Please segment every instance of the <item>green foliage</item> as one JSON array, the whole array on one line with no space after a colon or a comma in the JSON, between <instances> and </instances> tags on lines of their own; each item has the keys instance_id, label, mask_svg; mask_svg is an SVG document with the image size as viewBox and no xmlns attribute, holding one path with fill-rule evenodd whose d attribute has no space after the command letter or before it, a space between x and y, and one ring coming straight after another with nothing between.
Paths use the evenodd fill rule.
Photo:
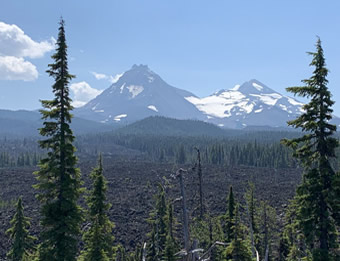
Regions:
<instances>
[{"instance_id":1,"label":"green foliage","mask_svg":"<svg viewBox=\"0 0 340 261\"><path fill-rule=\"evenodd\" d=\"M247 190L245 196L249 226L250 234L252 231L252 235L250 235L252 247L252 253L255 257L256 252L259 249L260 245L259 235L258 220L258 214L259 216L258 209L258 202L256 198L255 197L255 186L254 184L250 182Z\"/></svg>"},{"instance_id":2,"label":"green foliage","mask_svg":"<svg viewBox=\"0 0 340 261\"><path fill-rule=\"evenodd\" d=\"M181 156L183 162L185 158L185 163L192 163L196 162L197 156L193 148L200 147L202 164L211 164L231 166L241 166L239 165L262 167L272 167L279 168L296 167L296 164L291 154L291 150L278 142L282 137L296 137L298 134L294 132L263 132L259 133L253 132L245 133L243 138L228 138L198 137L149 135L114 133L110 133L77 137L77 146L80 152L96 156L104 145L106 149L110 143L113 149L117 148L113 144L142 152L145 159L157 162L178 163L179 156L183 146L185 156ZM243 131L236 131L241 133Z\"/></svg>"},{"instance_id":3,"label":"green foliage","mask_svg":"<svg viewBox=\"0 0 340 261\"><path fill-rule=\"evenodd\" d=\"M19 167L36 166L41 158L41 155L40 155L35 152L26 152L16 153L15 155L11 155L8 151L4 151L0 153L0 167Z\"/></svg>"},{"instance_id":4,"label":"green foliage","mask_svg":"<svg viewBox=\"0 0 340 261\"><path fill-rule=\"evenodd\" d=\"M148 221L152 227L150 232L148 234L149 239L147 243L147 260L173 260L175 254L178 249L174 231L174 229L176 222L175 218L173 216L173 208L171 203L167 203L164 187L160 183L157 189L159 189L158 193L155 197L156 205L155 203L155 208L150 214Z\"/></svg>"},{"instance_id":5,"label":"green foliage","mask_svg":"<svg viewBox=\"0 0 340 261\"><path fill-rule=\"evenodd\" d=\"M245 197L247 205L249 218L250 223L251 223L254 234L257 234L258 232L258 227L256 222L257 210L257 200L255 197L255 187L253 183L249 183L249 188L247 189Z\"/></svg>"},{"instance_id":6,"label":"green foliage","mask_svg":"<svg viewBox=\"0 0 340 261\"><path fill-rule=\"evenodd\" d=\"M122 128L117 131L119 133L139 135L147 134L165 136L204 136L208 135L213 136L222 137L226 135L228 132L220 128L213 124L195 120L183 120L168 118L160 116L153 116L141 120Z\"/></svg>"},{"instance_id":7,"label":"green foliage","mask_svg":"<svg viewBox=\"0 0 340 261\"><path fill-rule=\"evenodd\" d=\"M8 259L14 261L19 261L28 260L32 256L32 252L34 249L34 242L36 238L30 235L28 230L30 226L29 218L24 216L24 209L21 196L16 203L16 212L10 223L11 223L11 227L6 232L9 236L12 243L11 248L7 255Z\"/></svg>"},{"instance_id":8,"label":"green foliage","mask_svg":"<svg viewBox=\"0 0 340 261\"><path fill-rule=\"evenodd\" d=\"M295 197L290 203L286 211L284 221L284 227L283 231L281 235L280 244L279 255L281 259L279 260L290 260L288 261L297 260L309 260L310 256L310 253L306 244L304 236L302 232L299 227L299 224L297 218L299 208L297 199Z\"/></svg>"},{"instance_id":9,"label":"green foliage","mask_svg":"<svg viewBox=\"0 0 340 261\"><path fill-rule=\"evenodd\" d=\"M232 238L234 238L235 218L234 219L235 211L235 200L234 198L232 186L230 186L229 193L227 201L227 211L225 217L225 226L226 242L231 242Z\"/></svg>"},{"instance_id":10,"label":"green foliage","mask_svg":"<svg viewBox=\"0 0 340 261\"><path fill-rule=\"evenodd\" d=\"M245 236L246 232L244 225L241 222L239 212L239 208L238 204L234 207L233 224L232 228L233 232L231 239L230 237L230 244L225 250L224 254L225 260L231 261L235 260L244 261L252 261L250 246L249 241Z\"/></svg>"},{"instance_id":11,"label":"green foliage","mask_svg":"<svg viewBox=\"0 0 340 261\"><path fill-rule=\"evenodd\" d=\"M288 91L300 96L310 98L310 102L302 107L305 111L296 119L287 123L296 128L300 128L306 133L302 137L283 141L288 146L294 149L294 156L300 160L303 165L305 171L302 183L297 190L297 202L298 206L297 219L299 226L303 232L307 245L312 249L313 261L325 261L337 259L336 251L339 247L339 243L337 229L340 223L339 219L340 207L339 201L340 193L340 184L337 175L333 169L331 163L331 159L335 157L335 149L338 145L338 141L332 136L336 130L336 126L329 123L332 118L332 111L331 107L334 103L331 99L331 95L327 87L328 80L327 79L328 70L325 66L325 61L320 39L318 39L316 46L316 52L309 53L313 58L310 65L314 67L313 76L309 79L303 80L304 86L287 88Z\"/></svg>"},{"instance_id":12,"label":"green foliage","mask_svg":"<svg viewBox=\"0 0 340 261\"><path fill-rule=\"evenodd\" d=\"M39 255L39 260L60 261L69 261L76 260L76 256L78 252L78 243L80 232L80 226L82 222L82 211L77 202L81 192L80 170L76 168L77 160L76 156L74 155L75 149L72 144L74 137L70 125L72 116L70 112L72 109L68 86L69 82L74 76L68 73L67 52L67 47L65 37L64 22L61 18L56 48L56 53L52 56L54 63L49 65L48 74L54 78L55 82L52 87L55 96L53 100L43 100L41 105L45 108L40 111L44 121L43 126L40 130L40 134L47 138L39 142L41 148L48 150L47 157L40 160L39 169L35 174L38 181L35 187L38 191L37 197L42 204L41 211L41 223L42 227L41 240L41 245Z\"/></svg>"},{"instance_id":13,"label":"green foliage","mask_svg":"<svg viewBox=\"0 0 340 261\"><path fill-rule=\"evenodd\" d=\"M3 209L9 208L14 206L13 205L17 202L13 199L11 200L4 200L0 198L0 210Z\"/></svg>"},{"instance_id":14,"label":"green foliage","mask_svg":"<svg viewBox=\"0 0 340 261\"><path fill-rule=\"evenodd\" d=\"M166 206L165 192L163 186L159 183L159 191L156 197L156 205L154 211L151 211L149 221L152 226L152 230L149 234L148 254L147 257L148 260L161 260L164 256L165 246L168 229L167 226L168 226L167 205Z\"/></svg>"},{"instance_id":15,"label":"green foliage","mask_svg":"<svg viewBox=\"0 0 340 261\"><path fill-rule=\"evenodd\" d=\"M209 216L205 216L204 220L199 217L193 219L190 226L190 234L193 239L197 239L199 243L199 247L205 250L207 250L212 243L211 241L212 241L211 237L212 237L210 229L210 225L208 221ZM219 240L223 241L225 237L223 237Z\"/></svg>"},{"instance_id":16,"label":"green foliage","mask_svg":"<svg viewBox=\"0 0 340 261\"><path fill-rule=\"evenodd\" d=\"M175 261L176 259L175 255L176 253L176 246L174 241L169 232L168 235L166 237L165 247L164 256L163 260L166 261Z\"/></svg>"},{"instance_id":17,"label":"green foliage","mask_svg":"<svg viewBox=\"0 0 340 261\"><path fill-rule=\"evenodd\" d=\"M203 248L205 253L216 241L223 242L225 241L225 237L223 229L222 224L225 220L224 216L220 216L212 217L206 214L203 219L199 217L193 219L190 230L191 237L198 240L199 244L199 248ZM222 259L222 254L224 247L216 245L211 251L210 260L218 260Z\"/></svg>"},{"instance_id":18,"label":"green foliage","mask_svg":"<svg viewBox=\"0 0 340 261\"><path fill-rule=\"evenodd\" d=\"M113 255L113 240L112 231L114 224L108 219L108 211L110 207L110 204L106 203L107 199L106 200L107 182L103 174L102 159L100 155L98 166L91 172L90 177L92 181L92 187L87 198L87 204L89 208L88 214L90 223L90 228L84 234L85 249L82 254L82 260L87 261L103 261L110 260Z\"/></svg>"},{"instance_id":19,"label":"green foliage","mask_svg":"<svg viewBox=\"0 0 340 261\"><path fill-rule=\"evenodd\" d=\"M186 153L183 145L181 145L178 150L176 154L176 163L181 164L187 163L186 162Z\"/></svg>"},{"instance_id":20,"label":"green foliage","mask_svg":"<svg viewBox=\"0 0 340 261\"><path fill-rule=\"evenodd\" d=\"M256 222L258 226L258 230L256 234L256 241L257 249L261 257L265 257L266 252L268 247L268 255L270 259L273 258L273 253L274 243L278 240L276 231L278 227L276 210L263 201L261 201L258 211L259 213L257 217L258 221Z\"/></svg>"},{"instance_id":21,"label":"green foliage","mask_svg":"<svg viewBox=\"0 0 340 261\"><path fill-rule=\"evenodd\" d=\"M120 261L129 261L129 258L124 247L125 246L119 245L116 247L115 254L115 260Z\"/></svg>"}]
</instances>

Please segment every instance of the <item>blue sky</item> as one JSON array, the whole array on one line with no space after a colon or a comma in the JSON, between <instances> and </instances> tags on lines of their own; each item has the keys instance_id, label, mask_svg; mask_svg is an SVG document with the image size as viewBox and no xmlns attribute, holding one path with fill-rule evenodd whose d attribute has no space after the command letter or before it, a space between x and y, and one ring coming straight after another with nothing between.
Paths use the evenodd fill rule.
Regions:
<instances>
[{"instance_id":1,"label":"blue sky","mask_svg":"<svg viewBox=\"0 0 340 261\"><path fill-rule=\"evenodd\" d=\"M269 1L255 0L225 1L142 0L100 1L50 1L42 0L26 1L12 0L2 2L0 12L0 109L36 109L40 107L39 99L48 99L52 97L51 90L52 81L45 72L51 60L53 41L52 37L56 38L59 18L63 16L66 22L66 30L69 49L69 62L70 72L78 77L72 81L78 100L82 102L109 86L114 76L127 70L134 64L146 64L167 82L176 87L188 90L199 96L207 96L220 89L228 89L253 78L286 95L285 87L300 85L300 81L311 76L312 69L308 66L311 59L305 52L315 50L316 35L321 37L329 70L329 86L334 100L339 102L334 105L335 114L340 115L340 0L328 1L301 0ZM11 43L14 38L3 40L8 31L21 42Z\"/></svg>"}]
</instances>

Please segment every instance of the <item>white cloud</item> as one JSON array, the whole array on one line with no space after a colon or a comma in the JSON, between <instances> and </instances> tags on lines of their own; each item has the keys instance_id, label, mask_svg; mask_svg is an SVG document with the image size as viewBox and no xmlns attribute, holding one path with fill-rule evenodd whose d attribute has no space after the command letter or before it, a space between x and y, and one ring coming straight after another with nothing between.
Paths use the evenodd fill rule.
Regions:
<instances>
[{"instance_id":1,"label":"white cloud","mask_svg":"<svg viewBox=\"0 0 340 261\"><path fill-rule=\"evenodd\" d=\"M106 79L108 78L108 76L104 74L93 72L91 72L97 80Z\"/></svg>"},{"instance_id":2,"label":"white cloud","mask_svg":"<svg viewBox=\"0 0 340 261\"><path fill-rule=\"evenodd\" d=\"M36 66L30 62L24 60L24 57L33 58L38 58L43 57L45 53L50 51L54 48L55 40L53 37L49 40L45 41L37 42L33 40L21 29L16 25L11 25L0 21L0 80L15 80L32 81L38 79L38 72Z\"/></svg>"},{"instance_id":3,"label":"white cloud","mask_svg":"<svg viewBox=\"0 0 340 261\"><path fill-rule=\"evenodd\" d=\"M83 81L82 82L76 83L71 84L70 88L73 93L74 98L73 99L73 106L76 107L80 107L86 104L86 103L94 98L100 94L101 94L103 90L99 90L91 87L87 82Z\"/></svg>"},{"instance_id":4,"label":"white cloud","mask_svg":"<svg viewBox=\"0 0 340 261\"><path fill-rule=\"evenodd\" d=\"M50 40L46 41L37 42L33 40L27 35L25 34L23 30L16 25L12 25L4 23L5 22L0 22L0 54L4 56L26 57L33 58L38 58L43 57L45 53L50 51L54 48L55 40L53 37Z\"/></svg>"},{"instance_id":5,"label":"white cloud","mask_svg":"<svg viewBox=\"0 0 340 261\"><path fill-rule=\"evenodd\" d=\"M32 81L38 78L38 72L35 66L31 63L27 61L20 57L6 56L0 56L0 80L15 80Z\"/></svg>"},{"instance_id":6,"label":"white cloud","mask_svg":"<svg viewBox=\"0 0 340 261\"><path fill-rule=\"evenodd\" d=\"M92 76L93 74L94 76L97 80L104 80L102 79L108 80L111 84L116 83L123 74L122 72L122 74L118 74L114 76L104 74L95 72L91 72Z\"/></svg>"}]
</instances>

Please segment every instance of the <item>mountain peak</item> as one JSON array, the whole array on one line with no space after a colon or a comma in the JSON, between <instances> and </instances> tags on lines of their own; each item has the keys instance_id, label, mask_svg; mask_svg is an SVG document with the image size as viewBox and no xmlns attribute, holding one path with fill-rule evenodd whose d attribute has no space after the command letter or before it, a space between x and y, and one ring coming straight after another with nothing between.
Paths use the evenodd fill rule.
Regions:
<instances>
[{"instance_id":1,"label":"mountain peak","mask_svg":"<svg viewBox=\"0 0 340 261\"><path fill-rule=\"evenodd\" d=\"M148 65L138 64L140 65L134 64L131 69L132 70L149 70L149 69Z\"/></svg>"},{"instance_id":2,"label":"mountain peak","mask_svg":"<svg viewBox=\"0 0 340 261\"><path fill-rule=\"evenodd\" d=\"M249 94L253 93L256 94L275 93L275 91L268 87L266 85L255 79L252 79L248 81L239 86L237 90L245 94Z\"/></svg>"},{"instance_id":3,"label":"mountain peak","mask_svg":"<svg viewBox=\"0 0 340 261\"><path fill-rule=\"evenodd\" d=\"M138 64L140 65L134 64L128 71L124 72L117 82L113 83L111 87L111 88L115 89L118 85L120 88L123 84L127 86L130 85L138 85L146 87L150 84L157 80L158 82L161 78L155 73L151 70L149 69L148 65Z\"/></svg>"},{"instance_id":4,"label":"mountain peak","mask_svg":"<svg viewBox=\"0 0 340 261\"><path fill-rule=\"evenodd\" d=\"M148 65L140 64L139 65L135 64L134 64L129 71L126 72L141 73L147 75L155 75L155 73L151 70L149 69Z\"/></svg>"}]
</instances>

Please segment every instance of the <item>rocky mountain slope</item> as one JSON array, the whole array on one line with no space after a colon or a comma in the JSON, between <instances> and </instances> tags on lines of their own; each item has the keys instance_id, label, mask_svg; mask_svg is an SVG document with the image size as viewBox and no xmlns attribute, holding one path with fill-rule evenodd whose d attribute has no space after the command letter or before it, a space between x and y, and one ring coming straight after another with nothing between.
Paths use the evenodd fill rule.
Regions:
<instances>
[{"instance_id":1,"label":"rocky mountain slope","mask_svg":"<svg viewBox=\"0 0 340 261\"><path fill-rule=\"evenodd\" d=\"M75 115L82 118L93 120L105 123L131 123L150 116L162 116L179 119L203 119L202 113L191 103L186 100L185 97L197 97L189 92L170 86L155 73L149 69L146 65L135 65L122 75L117 82L112 85L95 98L82 107L75 110Z\"/></svg>"}]
</instances>

